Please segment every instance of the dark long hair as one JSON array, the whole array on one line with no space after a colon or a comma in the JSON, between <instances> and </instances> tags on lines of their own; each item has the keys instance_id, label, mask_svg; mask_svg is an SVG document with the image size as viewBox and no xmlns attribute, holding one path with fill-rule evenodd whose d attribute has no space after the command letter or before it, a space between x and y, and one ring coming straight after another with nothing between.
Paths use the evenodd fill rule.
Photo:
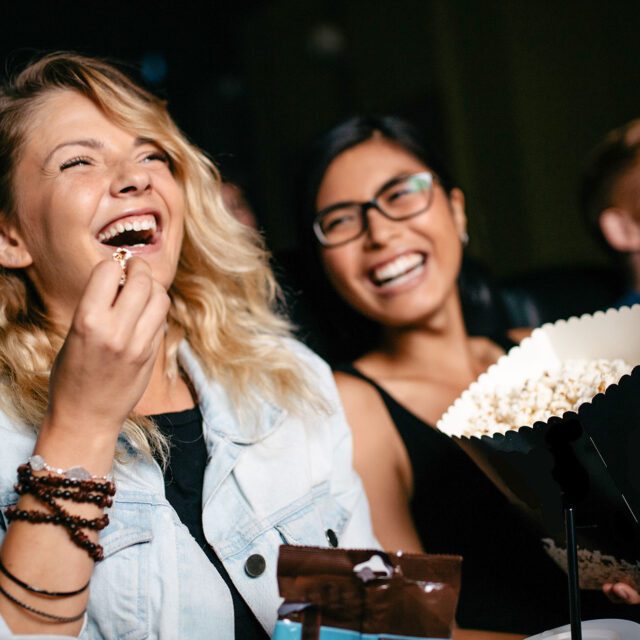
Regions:
<instances>
[{"instance_id":1,"label":"dark long hair","mask_svg":"<svg viewBox=\"0 0 640 640\"><path fill-rule=\"evenodd\" d=\"M334 127L317 140L311 151L307 164L306 199L306 209L309 214L315 215L315 202L320 185L329 166L335 158L345 151L358 145L378 135L389 141L394 142L415 157L438 176L441 185L447 193L455 186L439 155L428 143L424 134L412 124L396 116L378 116L367 115L352 117Z\"/></svg>"}]
</instances>

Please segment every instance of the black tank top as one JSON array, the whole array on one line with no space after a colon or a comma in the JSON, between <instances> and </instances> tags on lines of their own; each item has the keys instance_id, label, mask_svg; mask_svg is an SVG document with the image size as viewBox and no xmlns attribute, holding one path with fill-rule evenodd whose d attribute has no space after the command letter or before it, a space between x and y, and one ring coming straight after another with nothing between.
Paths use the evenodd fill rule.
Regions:
<instances>
[{"instance_id":1,"label":"black tank top","mask_svg":"<svg viewBox=\"0 0 640 640\"><path fill-rule=\"evenodd\" d=\"M452 553L463 555L462 584L457 616L458 623L461 627L533 634L568 622L566 579L563 573L547 556L540 541L516 511L463 451L450 438L424 422L399 403L378 384L349 364L336 369L370 383L381 396L407 450L413 473L414 491L410 506L416 529L427 553Z\"/></svg>"},{"instance_id":2,"label":"black tank top","mask_svg":"<svg viewBox=\"0 0 640 640\"><path fill-rule=\"evenodd\" d=\"M236 587L223 564L206 540L202 523L202 497L204 474L208 456L202 428L202 416L198 406L183 411L150 416L158 426L161 432L170 439L170 455L169 462L164 474L166 497L177 513L181 521L189 531L228 586L232 597L235 632L235 638L239 640L268 640L268 635L262 627ZM211 638L215 637L215 622L212 621Z\"/></svg>"}]
</instances>

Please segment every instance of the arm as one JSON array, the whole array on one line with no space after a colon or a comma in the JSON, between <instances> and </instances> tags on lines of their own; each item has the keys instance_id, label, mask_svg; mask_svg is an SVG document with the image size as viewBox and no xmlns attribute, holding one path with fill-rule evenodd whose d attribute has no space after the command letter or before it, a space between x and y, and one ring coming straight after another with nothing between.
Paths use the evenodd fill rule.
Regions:
<instances>
[{"instance_id":1,"label":"arm","mask_svg":"<svg viewBox=\"0 0 640 640\"><path fill-rule=\"evenodd\" d=\"M169 303L165 290L152 280L148 266L139 260L131 260L127 284L119 291L120 266L108 261L100 263L94 270L75 314L70 331L53 367L50 378L49 406L36 443L35 452L55 467L66 468L81 465L95 475L105 475L111 470L117 438L123 423L146 389L162 340L164 323ZM90 580L95 565L87 553L71 542L65 527L16 521L10 525L0 550L3 565L24 583L51 591L74 591ZM0 593L0 614L10 629L20 634L77 635L82 627L82 618L74 622L53 623L30 613ZM88 588L72 597L56 598L42 597L23 589L5 575L0 575L0 586L27 605L60 617L72 617L85 609L88 599ZM90 518L102 516L102 509L93 504L80 504L60 499L59 503L73 515ZM18 502L18 508L46 511L34 497L25 494ZM96 532L88 532L93 542L97 541Z\"/></svg>"},{"instance_id":2,"label":"arm","mask_svg":"<svg viewBox=\"0 0 640 640\"><path fill-rule=\"evenodd\" d=\"M369 500L374 531L384 548L393 551L400 549L410 552L422 552L422 546L413 524L409 508L412 480L409 460L404 446L380 396L368 383L343 373L336 373L335 378L353 437L353 462L356 470L362 479Z\"/></svg>"}]
</instances>

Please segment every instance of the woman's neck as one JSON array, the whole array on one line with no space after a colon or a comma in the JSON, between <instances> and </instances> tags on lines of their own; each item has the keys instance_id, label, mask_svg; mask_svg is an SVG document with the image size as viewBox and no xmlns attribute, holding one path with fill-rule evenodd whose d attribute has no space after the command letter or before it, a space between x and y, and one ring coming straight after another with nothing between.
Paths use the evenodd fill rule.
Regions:
<instances>
[{"instance_id":1,"label":"woman's neck","mask_svg":"<svg viewBox=\"0 0 640 640\"><path fill-rule=\"evenodd\" d=\"M170 377L167 372L167 360L165 344L163 339L147 388L135 408L135 412L141 415L156 415L162 413L176 412L194 407L197 401L189 385L181 375L177 374Z\"/></svg>"},{"instance_id":2,"label":"woman's neck","mask_svg":"<svg viewBox=\"0 0 640 640\"><path fill-rule=\"evenodd\" d=\"M465 377L474 378L478 375L478 366L470 348L457 290L439 311L424 320L421 324L403 328L385 327L382 345L363 359L379 365L392 367L394 371L416 376L440 378L448 376L455 378Z\"/></svg>"}]
</instances>

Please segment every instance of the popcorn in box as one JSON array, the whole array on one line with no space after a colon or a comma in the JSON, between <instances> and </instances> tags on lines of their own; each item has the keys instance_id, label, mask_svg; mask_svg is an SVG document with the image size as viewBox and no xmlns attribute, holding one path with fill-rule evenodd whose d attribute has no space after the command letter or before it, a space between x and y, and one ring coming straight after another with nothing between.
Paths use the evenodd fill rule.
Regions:
<instances>
[{"instance_id":1,"label":"popcorn in box","mask_svg":"<svg viewBox=\"0 0 640 640\"><path fill-rule=\"evenodd\" d=\"M565 565L563 507L566 502L575 505L581 588L600 588L603 582L621 580L640 588L640 453L640 366L640 305L545 325L504 356L462 394L439 421L438 428L455 440L513 502L520 506L542 531L546 549L560 565Z\"/></svg>"}]
</instances>

